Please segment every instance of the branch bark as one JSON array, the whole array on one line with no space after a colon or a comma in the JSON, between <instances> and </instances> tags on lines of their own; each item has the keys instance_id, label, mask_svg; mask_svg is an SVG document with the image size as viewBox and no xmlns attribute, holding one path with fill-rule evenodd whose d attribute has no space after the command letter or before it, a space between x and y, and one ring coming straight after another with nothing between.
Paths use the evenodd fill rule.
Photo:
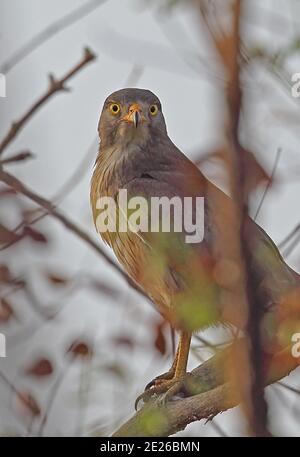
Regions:
<instances>
[{"instance_id":1,"label":"branch bark","mask_svg":"<svg viewBox=\"0 0 300 457\"><path fill-rule=\"evenodd\" d=\"M0 166L6 165L11 163L22 162L32 158L35 156L29 151L24 151L20 152L0 161Z\"/></svg>"},{"instance_id":2,"label":"branch bark","mask_svg":"<svg viewBox=\"0 0 300 457\"><path fill-rule=\"evenodd\" d=\"M155 400L148 403L125 423L114 433L112 437L160 437L172 435L184 429L190 423L203 419L210 420L218 414L238 405L241 400L238 392L229 380L224 380L225 366L232 355L233 345L219 352L213 357L192 371L186 381L185 388L186 392L193 395L185 398L172 401L163 406L159 406ZM300 365L300 358L293 357L291 353L291 347L287 347L274 356L269 370L266 376L265 385L269 385L283 378ZM235 354L239 350L240 346L234 348Z\"/></svg>"},{"instance_id":3,"label":"branch bark","mask_svg":"<svg viewBox=\"0 0 300 457\"><path fill-rule=\"evenodd\" d=\"M227 76L227 82L224 92L226 104L225 141L225 152L224 157L227 168L231 196L235 204L235 209L229 222L231 225L234 236L230 258L234 255L234 260L240 272L240 281L241 288L239 312L241 317L242 328L248 336L248 344L244 346L245 352L241 355L239 363L235 363L233 367L236 372L236 385L242 396L242 401L247 419L250 433L255 436L268 436L267 421L267 404L264 397L264 382L262 370L262 363L263 353L261 341L261 327L260 323L263 315L263 306L260 295L258 294L251 264L251 254L245 234L248 211L249 190L246 185L247 170L243 158L243 148L240 142L240 123L243 101L243 93L241 83L242 63L241 46L241 29L240 24L243 11L243 0L234 0L230 7L232 25L229 31L221 31L221 27L215 27L209 11L209 2L205 1L199 3L201 14L221 63L223 63ZM227 258L228 253L222 257Z\"/></svg>"}]
</instances>

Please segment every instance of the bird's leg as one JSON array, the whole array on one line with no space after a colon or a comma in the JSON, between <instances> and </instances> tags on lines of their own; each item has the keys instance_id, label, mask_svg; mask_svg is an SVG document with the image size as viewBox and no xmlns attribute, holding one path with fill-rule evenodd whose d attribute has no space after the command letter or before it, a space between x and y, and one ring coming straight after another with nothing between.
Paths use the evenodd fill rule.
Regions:
<instances>
[{"instance_id":1,"label":"bird's leg","mask_svg":"<svg viewBox=\"0 0 300 457\"><path fill-rule=\"evenodd\" d=\"M145 390L146 391L147 391L154 386L160 384L161 381L165 380L169 380L173 378L174 378L178 359L180 343L179 343L177 348L173 362L171 368L166 372L156 377L146 385Z\"/></svg>"},{"instance_id":2,"label":"bird's leg","mask_svg":"<svg viewBox=\"0 0 300 457\"><path fill-rule=\"evenodd\" d=\"M190 346L191 338L191 334L187 332L181 332L177 351L171 369L166 373L156 378L146 386L145 392L137 398L135 405L137 407L139 400L147 401L154 395L158 395L163 394L160 399L160 403L164 403L173 396L177 394L181 390L183 381L185 377Z\"/></svg>"}]
</instances>

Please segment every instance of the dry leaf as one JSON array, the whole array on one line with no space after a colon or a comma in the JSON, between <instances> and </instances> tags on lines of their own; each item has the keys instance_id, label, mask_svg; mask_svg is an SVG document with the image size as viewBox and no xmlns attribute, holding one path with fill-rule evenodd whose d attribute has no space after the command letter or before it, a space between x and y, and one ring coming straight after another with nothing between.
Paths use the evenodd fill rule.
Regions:
<instances>
[{"instance_id":1,"label":"dry leaf","mask_svg":"<svg viewBox=\"0 0 300 457\"><path fill-rule=\"evenodd\" d=\"M33 364L27 368L25 370L26 374L29 375L37 377L45 377L51 375L53 372L53 366L51 362L47 359L40 359Z\"/></svg>"},{"instance_id":2,"label":"dry leaf","mask_svg":"<svg viewBox=\"0 0 300 457\"><path fill-rule=\"evenodd\" d=\"M14 311L12 306L6 299L2 298L0 304L0 324L3 324L8 322L14 315Z\"/></svg>"},{"instance_id":3,"label":"dry leaf","mask_svg":"<svg viewBox=\"0 0 300 457\"><path fill-rule=\"evenodd\" d=\"M23 232L23 236L27 236L31 238L34 241L40 243L47 243L47 238L40 232L36 230L29 226L25 226Z\"/></svg>"},{"instance_id":4,"label":"dry leaf","mask_svg":"<svg viewBox=\"0 0 300 457\"><path fill-rule=\"evenodd\" d=\"M74 341L71 345L67 351L67 353L71 353L74 357L79 357L84 358L91 357L92 355L92 350L90 346L86 342L80 341Z\"/></svg>"},{"instance_id":5,"label":"dry leaf","mask_svg":"<svg viewBox=\"0 0 300 457\"><path fill-rule=\"evenodd\" d=\"M47 278L52 284L59 285L67 285L69 281L66 277L63 277L59 275L50 273L46 273Z\"/></svg>"}]
</instances>

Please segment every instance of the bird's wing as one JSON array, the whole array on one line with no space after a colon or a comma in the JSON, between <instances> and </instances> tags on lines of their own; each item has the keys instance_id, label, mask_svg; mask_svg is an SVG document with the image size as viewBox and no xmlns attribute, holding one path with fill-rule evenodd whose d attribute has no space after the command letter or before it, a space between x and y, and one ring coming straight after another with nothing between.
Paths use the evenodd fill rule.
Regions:
<instances>
[{"instance_id":1,"label":"bird's wing","mask_svg":"<svg viewBox=\"0 0 300 457\"><path fill-rule=\"evenodd\" d=\"M300 285L300 276L287 265L281 255L276 245L264 230L254 221L249 217L247 217L244 226L244 239L247 244L247 250L250 256L251 271L253 279L261 293L266 306L280 302L282 295L292 288ZM211 211L218 212L225 221L228 208L233 204L232 199L228 197L225 193L209 182L206 187L207 191L207 198L209 207L208 211L209 215L208 219L213 219ZM210 245L215 242L214 237L208 229L207 239ZM212 200L217 201L217 207L212 209L211 205Z\"/></svg>"},{"instance_id":2,"label":"bird's wing","mask_svg":"<svg viewBox=\"0 0 300 457\"><path fill-rule=\"evenodd\" d=\"M286 264L275 244L263 229L255 223L252 219L248 218L245 227L245 236L251 256L251 264L253 275L256 279L263 294L268 298L269 304L274 304L280 302L284 294L288 293L291 289L300 285L300 276Z\"/></svg>"},{"instance_id":3,"label":"bird's wing","mask_svg":"<svg viewBox=\"0 0 300 457\"><path fill-rule=\"evenodd\" d=\"M135 264L139 263L138 271L143 271L143 277L138 279L140 283L144 281L142 285L151 295L156 303L161 301L158 295L162 296L165 303L169 301L169 306L174 308L181 303L181 311L185 310L186 316L193 317L193 325L186 324L191 327L198 328L217 320L216 305L218 301L216 295L216 285L212 277L212 261L206 240L202 238L196 243L187 242L187 236L192 233L184 227L184 222L180 233L173 230L169 232L158 231L140 232L133 242L133 234L125 234L126 239L122 245L126 248L129 238L131 241L130 246L141 246L140 238L144 241L141 255L135 257ZM158 145L155 152L147 151L147 167L142 159L136 164L134 177L130 176L129 180L123 179L122 188L127 190L128 199L137 196L144 197L148 202L154 197L166 197L170 199L177 197L204 197L205 191L205 179L195 166L171 143L164 148ZM192 220L203 225L203 220L199 221L195 205L192 206ZM153 157L153 160L149 160L149 156ZM127 268L132 268L130 264Z\"/></svg>"},{"instance_id":4,"label":"bird's wing","mask_svg":"<svg viewBox=\"0 0 300 457\"><path fill-rule=\"evenodd\" d=\"M244 238L247 244L250 259L252 278L262 298L262 303L266 309L273 305L281 303L286 295L300 286L300 276L286 264L275 244L265 231L254 221L248 216L244 225ZM205 197L205 238L201 245L196 247L200 255L207 252L212 256L214 250L213 246L214 240L212 234L214 229L213 224L214 218L211 213L210 206L213 194L217 205L214 209L225 222L227 215L231 213L233 202L228 196L205 178L194 164L187 159L176 147L170 153L177 158L170 160L170 167L167 172L158 174L154 172L152 178L158 178L157 189L160 194L183 195L199 195ZM143 188L148 188L148 184L142 183ZM227 220L228 226L232 222ZM153 189L153 183L149 187Z\"/></svg>"},{"instance_id":5,"label":"bird's wing","mask_svg":"<svg viewBox=\"0 0 300 457\"><path fill-rule=\"evenodd\" d=\"M135 263L140 262L139 271L143 272L140 282L143 288L149 292L155 303L162 306L164 315L176 326L193 330L207 326L218 320L219 314L217 292L217 286L212 276L213 263L206 240L202 239L197 243L188 243L186 236L190 234L182 227L182 232L169 231L147 232L138 234L144 241L143 252L135 259ZM175 180L172 171L160 175L158 180L154 170L150 174L135 178L125 184L129 198L133 196L143 196L148 202L153 197L165 197L169 198L191 196L182 185L186 177L178 172ZM139 237L133 245L141 244ZM128 235L131 239L133 235Z\"/></svg>"}]
</instances>

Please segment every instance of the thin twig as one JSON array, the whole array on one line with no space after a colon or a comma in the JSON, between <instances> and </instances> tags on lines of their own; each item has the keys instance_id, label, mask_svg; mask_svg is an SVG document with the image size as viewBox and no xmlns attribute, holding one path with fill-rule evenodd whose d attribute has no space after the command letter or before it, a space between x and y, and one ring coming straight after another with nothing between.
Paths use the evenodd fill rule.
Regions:
<instances>
[{"instance_id":1,"label":"thin twig","mask_svg":"<svg viewBox=\"0 0 300 457\"><path fill-rule=\"evenodd\" d=\"M20 119L12 124L9 130L0 144L0 155L7 147L15 138L26 123L36 112L39 108L43 105L56 93L62 91L66 91L70 90L64 84L85 66L96 58L95 54L88 48L85 48L83 56L79 63L74 66L67 74L60 79L56 79L51 73L49 76L49 86L47 90L30 108Z\"/></svg>"},{"instance_id":2,"label":"thin twig","mask_svg":"<svg viewBox=\"0 0 300 457\"><path fill-rule=\"evenodd\" d=\"M228 437L228 436L221 426L215 421L212 418L210 422L212 426L217 431L220 436L224 437Z\"/></svg>"},{"instance_id":3,"label":"thin twig","mask_svg":"<svg viewBox=\"0 0 300 457\"><path fill-rule=\"evenodd\" d=\"M20 392L18 390L14 385L6 376L3 372L0 371L0 380L13 392L18 396L21 396Z\"/></svg>"},{"instance_id":4,"label":"thin twig","mask_svg":"<svg viewBox=\"0 0 300 457\"><path fill-rule=\"evenodd\" d=\"M296 226L282 241L278 244L278 248L281 250L299 233L300 229L300 223L296 225Z\"/></svg>"},{"instance_id":5,"label":"thin twig","mask_svg":"<svg viewBox=\"0 0 300 457\"><path fill-rule=\"evenodd\" d=\"M294 388L294 387L287 384L284 384L286 383L280 381L280 382L276 383L280 386L298 395L300 395L300 389Z\"/></svg>"},{"instance_id":6,"label":"thin twig","mask_svg":"<svg viewBox=\"0 0 300 457\"><path fill-rule=\"evenodd\" d=\"M48 420L56 398L57 396L58 391L62 384L64 380L71 365L70 362L65 369L63 369L57 377L53 385L49 395L47 403L44 409L44 413L42 418L37 432L37 436L43 436L43 433Z\"/></svg>"},{"instance_id":7,"label":"thin twig","mask_svg":"<svg viewBox=\"0 0 300 457\"><path fill-rule=\"evenodd\" d=\"M269 179L258 207L254 217L254 221L256 221L257 218L264 202L270 188L273 182L273 181L278 165L281 155L282 149L278 147L275 160L270 177L270 179Z\"/></svg>"},{"instance_id":8,"label":"thin twig","mask_svg":"<svg viewBox=\"0 0 300 457\"><path fill-rule=\"evenodd\" d=\"M22 162L29 159L31 159L35 156L29 151L22 151L24 152L20 152L0 161L0 166L9 164L11 163Z\"/></svg>"},{"instance_id":9,"label":"thin twig","mask_svg":"<svg viewBox=\"0 0 300 457\"><path fill-rule=\"evenodd\" d=\"M64 16L57 21L52 23L28 41L7 60L0 65L0 72L6 74L17 64L55 35L61 31L74 24L89 14L108 0L92 0L87 2L83 5Z\"/></svg>"},{"instance_id":10,"label":"thin twig","mask_svg":"<svg viewBox=\"0 0 300 457\"><path fill-rule=\"evenodd\" d=\"M284 249L283 252L284 257L288 258L287 257L292 253L299 243L300 241L300 234L298 233L297 235L291 243L291 244Z\"/></svg>"}]
</instances>

